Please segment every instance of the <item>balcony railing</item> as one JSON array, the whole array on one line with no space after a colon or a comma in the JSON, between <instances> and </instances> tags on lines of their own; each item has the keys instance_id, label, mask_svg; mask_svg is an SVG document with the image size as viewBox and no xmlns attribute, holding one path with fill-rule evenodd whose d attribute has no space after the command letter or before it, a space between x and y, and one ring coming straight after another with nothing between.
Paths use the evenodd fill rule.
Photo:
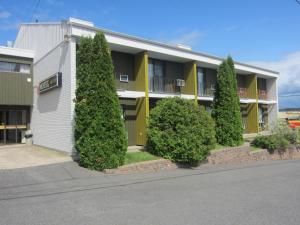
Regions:
<instances>
[{"instance_id":1,"label":"balcony railing","mask_svg":"<svg viewBox=\"0 0 300 225\"><path fill-rule=\"evenodd\" d=\"M268 96L267 98L267 91L265 90L258 90L258 98L262 100L267 100Z\"/></svg>"},{"instance_id":2,"label":"balcony railing","mask_svg":"<svg viewBox=\"0 0 300 225\"><path fill-rule=\"evenodd\" d=\"M211 88L206 88L203 90L198 90L198 96L205 97L211 97L213 96L215 91L214 87L209 87Z\"/></svg>"},{"instance_id":3,"label":"balcony railing","mask_svg":"<svg viewBox=\"0 0 300 225\"><path fill-rule=\"evenodd\" d=\"M238 94L240 98L248 98L247 88L242 87L238 87L237 90Z\"/></svg>"},{"instance_id":4,"label":"balcony railing","mask_svg":"<svg viewBox=\"0 0 300 225\"><path fill-rule=\"evenodd\" d=\"M179 93L181 88L176 85L176 79L172 78L168 78L164 77L154 76L149 79L149 92L156 93Z\"/></svg>"},{"instance_id":5,"label":"balcony railing","mask_svg":"<svg viewBox=\"0 0 300 225\"><path fill-rule=\"evenodd\" d=\"M198 92L198 96L205 97L212 97L214 94L215 89L214 86L209 87L211 88L206 88L203 90L199 90ZM247 93L247 88L238 87L238 90L237 91L240 98L247 98L248 94Z\"/></svg>"}]
</instances>

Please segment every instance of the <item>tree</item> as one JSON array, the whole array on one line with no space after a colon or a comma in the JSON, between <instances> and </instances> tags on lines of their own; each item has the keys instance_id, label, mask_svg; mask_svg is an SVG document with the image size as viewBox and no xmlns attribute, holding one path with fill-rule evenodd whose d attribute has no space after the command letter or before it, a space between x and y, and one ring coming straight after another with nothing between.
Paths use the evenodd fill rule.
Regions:
<instances>
[{"instance_id":1,"label":"tree","mask_svg":"<svg viewBox=\"0 0 300 225\"><path fill-rule=\"evenodd\" d=\"M214 96L212 115L215 121L216 125L216 133L217 143L228 146L235 146L240 145L243 141L243 131L242 120L240 110L239 95L238 97L237 88L236 73L235 73L233 60L229 57L225 60L224 60L218 69L216 86L216 90Z\"/></svg>"},{"instance_id":2,"label":"tree","mask_svg":"<svg viewBox=\"0 0 300 225\"><path fill-rule=\"evenodd\" d=\"M236 144L239 145L242 143L243 143L243 132L244 128L243 127L243 123L240 108L240 99L238 93L237 75L236 74L234 64L234 62L231 56L228 56L227 61L228 64L231 70L231 75L233 87L233 96L235 99L235 100L234 104L232 104L234 116L235 120L234 121L236 130L235 128L234 132L235 131L234 137L236 137Z\"/></svg>"},{"instance_id":3,"label":"tree","mask_svg":"<svg viewBox=\"0 0 300 225\"><path fill-rule=\"evenodd\" d=\"M158 101L156 106L151 110L149 120L147 133L148 135L147 150L154 154L171 160L175 162L194 164L205 159L211 149L215 148L215 137L214 122L208 113L202 108L194 104L194 101L184 99L177 97L175 98L169 98Z\"/></svg>"},{"instance_id":4,"label":"tree","mask_svg":"<svg viewBox=\"0 0 300 225\"><path fill-rule=\"evenodd\" d=\"M77 52L77 83L75 111L76 115L75 120L75 145L80 157L80 164L85 167L97 170L102 170L108 168L114 168L124 164L125 155L127 148L127 143L124 122L121 116L121 110L116 90L114 79L114 71L110 51L103 33L97 33L93 39L89 38L81 38Z\"/></svg>"}]
</instances>

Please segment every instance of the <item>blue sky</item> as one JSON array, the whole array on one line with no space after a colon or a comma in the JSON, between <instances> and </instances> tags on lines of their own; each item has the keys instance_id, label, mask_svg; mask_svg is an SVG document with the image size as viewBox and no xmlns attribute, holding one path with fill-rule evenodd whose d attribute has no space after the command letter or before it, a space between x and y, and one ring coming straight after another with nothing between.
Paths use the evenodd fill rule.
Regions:
<instances>
[{"instance_id":1,"label":"blue sky","mask_svg":"<svg viewBox=\"0 0 300 225\"><path fill-rule=\"evenodd\" d=\"M193 1L187 0L183 1L177 0L168 1L160 0L145 1L139 0L84 0L40 0L40 3L34 14L34 10L37 0L0 0L0 45L5 45L7 40L14 40L19 22L30 22L36 19L40 21L56 21L70 17L74 17L93 21L96 26L146 38L171 43L180 43L189 45L195 50L208 53L222 57L231 54L235 60L254 64L280 71L279 90L280 98L280 107L300 107L300 59L300 7L295 0L251 0L246 1L236 0L197 0Z\"/></svg>"}]
</instances>

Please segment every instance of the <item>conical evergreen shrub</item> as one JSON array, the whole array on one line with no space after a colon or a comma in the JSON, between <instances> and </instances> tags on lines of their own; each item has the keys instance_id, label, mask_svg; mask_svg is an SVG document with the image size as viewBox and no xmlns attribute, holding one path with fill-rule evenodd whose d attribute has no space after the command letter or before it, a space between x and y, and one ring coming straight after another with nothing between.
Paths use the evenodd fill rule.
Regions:
<instances>
[{"instance_id":1,"label":"conical evergreen shrub","mask_svg":"<svg viewBox=\"0 0 300 225\"><path fill-rule=\"evenodd\" d=\"M235 126L234 135L236 141L236 145L239 145L243 143L243 129L244 131L243 125L241 112L240 107L240 99L238 93L238 87L237 80L237 76L235 71L234 62L231 56L228 56L227 61L228 64L231 70L231 75L233 87L233 96L235 99L234 104L232 104L233 109L232 110L233 114L234 112L234 118L235 118L234 122Z\"/></svg>"},{"instance_id":2,"label":"conical evergreen shrub","mask_svg":"<svg viewBox=\"0 0 300 225\"><path fill-rule=\"evenodd\" d=\"M224 60L218 69L216 87L213 104L212 117L214 118L216 126L216 138L218 143L222 145L231 146L235 146L240 145L243 141L242 135L243 131L241 115L240 110L239 97L237 93L237 84L233 61L230 57L226 60Z\"/></svg>"},{"instance_id":3,"label":"conical evergreen shrub","mask_svg":"<svg viewBox=\"0 0 300 225\"><path fill-rule=\"evenodd\" d=\"M109 168L114 168L123 165L127 146L124 122L121 116L121 110L115 86L113 66L109 48L105 39L104 34L98 32L93 39L89 38L81 38L77 52L77 80L76 101L75 110L76 114L75 121L75 145L80 157L80 164L85 167L97 170L101 170Z\"/></svg>"}]
</instances>

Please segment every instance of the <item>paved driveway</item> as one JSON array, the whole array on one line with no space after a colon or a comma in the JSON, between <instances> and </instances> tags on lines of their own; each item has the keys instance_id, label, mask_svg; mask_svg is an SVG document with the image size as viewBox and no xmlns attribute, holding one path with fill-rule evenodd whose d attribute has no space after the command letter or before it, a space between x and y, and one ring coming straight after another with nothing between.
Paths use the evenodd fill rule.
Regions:
<instances>
[{"instance_id":1,"label":"paved driveway","mask_svg":"<svg viewBox=\"0 0 300 225\"><path fill-rule=\"evenodd\" d=\"M44 165L62 162L71 161L71 157L68 156L62 153L51 150L37 146L32 146L21 144L19 145L12 145L0 146L0 169L11 169L28 167Z\"/></svg>"},{"instance_id":2,"label":"paved driveway","mask_svg":"<svg viewBox=\"0 0 300 225\"><path fill-rule=\"evenodd\" d=\"M0 224L7 225L70 225L93 225L97 224L114 225L163 225L167 224L178 225L186 224L191 225L253 225L300 225L300 161L276 161L274 162L260 162L254 164L205 168L200 168L195 170L183 169L155 173L124 175L109 175L80 168L73 162L55 164L44 166L12 170L0 171Z\"/></svg>"}]
</instances>

